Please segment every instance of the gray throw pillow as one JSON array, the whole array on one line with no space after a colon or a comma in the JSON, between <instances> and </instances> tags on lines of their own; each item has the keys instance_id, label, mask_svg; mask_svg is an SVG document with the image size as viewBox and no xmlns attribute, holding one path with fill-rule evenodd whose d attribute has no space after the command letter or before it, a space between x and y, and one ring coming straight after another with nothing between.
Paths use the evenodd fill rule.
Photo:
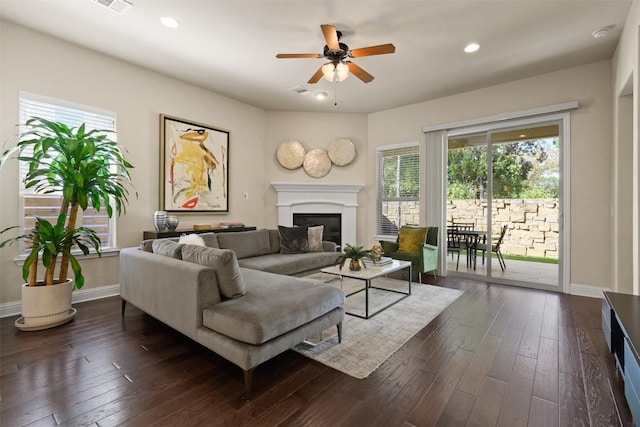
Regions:
<instances>
[{"instance_id":1,"label":"gray throw pillow","mask_svg":"<svg viewBox=\"0 0 640 427\"><path fill-rule=\"evenodd\" d=\"M308 234L308 226L291 227L277 226L280 234L280 253L286 254L305 253L309 251Z\"/></svg>"},{"instance_id":2,"label":"gray throw pillow","mask_svg":"<svg viewBox=\"0 0 640 427\"><path fill-rule=\"evenodd\" d=\"M323 237L324 224L319 226L310 226L308 229L308 252L323 252L324 249L322 241Z\"/></svg>"},{"instance_id":3,"label":"gray throw pillow","mask_svg":"<svg viewBox=\"0 0 640 427\"><path fill-rule=\"evenodd\" d=\"M215 271L220 291L222 295L228 298L236 298L245 294L246 290L244 282L240 272L239 267L235 253L231 250L221 249L191 245L185 245L182 249L182 260L202 265L212 268Z\"/></svg>"},{"instance_id":4,"label":"gray throw pillow","mask_svg":"<svg viewBox=\"0 0 640 427\"><path fill-rule=\"evenodd\" d=\"M143 251L152 253L153 251L152 243L157 239L146 239L148 240L143 240L140 245L140 249Z\"/></svg>"},{"instance_id":5,"label":"gray throw pillow","mask_svg":"<svg viewBox=\"0 0 640 427\"><path fill-rule=\"evenodd\" d=\"M178 259L182 259L182 248L184 245L171 240L160 239L152 241L152 245L153 253L156 254L173 258Z\"/></svg>"}]
</instances>

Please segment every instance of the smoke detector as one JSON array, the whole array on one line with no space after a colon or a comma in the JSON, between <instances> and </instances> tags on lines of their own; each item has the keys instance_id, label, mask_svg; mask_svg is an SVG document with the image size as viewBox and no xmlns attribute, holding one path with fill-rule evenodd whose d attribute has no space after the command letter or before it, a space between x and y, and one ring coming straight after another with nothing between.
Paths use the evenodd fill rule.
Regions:
<instances>
[{"instance_id":1,"label":"smoke detector","mask_svg":"<svg viewBox=\"0 0 640 427\"><path fill-rule=\"evenodd\" d=\"M112 11L120 14L124 14L133 4L125 0L91 0L94 2L107 8Z\"/></svg>"},{"instance_id":2,"label":"smoke detector","mask_svg":"<svg viewBox=\"0 0 640 427\"><path fill-rule=\"evenodd\" d=\"M615 25L608 25L597 30L592 33L592 36L597 39L600 38L606 37L613 28L615 28Z\"/></svg>"}]
</instances>

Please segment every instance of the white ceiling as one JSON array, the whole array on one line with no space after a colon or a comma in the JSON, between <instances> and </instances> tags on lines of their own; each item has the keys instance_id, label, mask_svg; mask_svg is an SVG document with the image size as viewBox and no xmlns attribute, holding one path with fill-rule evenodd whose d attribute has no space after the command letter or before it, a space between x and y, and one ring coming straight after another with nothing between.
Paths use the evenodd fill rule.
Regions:
<instances>
[{"instance_id":1,"label":"white ceiling","mask_svg":"<svg viewBox=\"0 0 640 427\"><path fill-rule=\"evenodd\" d=\"M548 0L536 1L514 0L503 1L465 0L361 1L271 0L130 0L134 5L122 16L88 0L0 0L1 17L188 82L249 104L268 110L341 112L375 112L605 59L612 57L632 0ZM323 80L314 85L305 83L325 61L321 59L275 59L276 53L321 53L325 43L320 24L331 24L344 33L342 39L351 49L393 42L396 54L357 58L352 60L376 78L367 85L353 76L338 84ZM296 85L331 95L323 103L308 95L302 96L288 90ZM596 39L591 36L592 31L611 24L617 25L608 37ZM168 15L179 21L180 28L172 30L161 25L158 18ZM479 42L481 49L472 55L463 53L464 46L471 41ZM337 92L337 107L333 102Z\"/></svg>"}]
</instances>

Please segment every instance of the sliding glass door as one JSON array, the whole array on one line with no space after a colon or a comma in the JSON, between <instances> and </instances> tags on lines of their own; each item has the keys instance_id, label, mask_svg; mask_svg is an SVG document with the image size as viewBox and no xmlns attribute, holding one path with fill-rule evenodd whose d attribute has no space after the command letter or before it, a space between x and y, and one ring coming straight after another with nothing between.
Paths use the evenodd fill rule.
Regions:
<instances>
[{"instance_id":1,"label":"sliding glass door","mask_svg":"<svg viewBox=\"0 0 640 427\"><path fill-rule=\"evenodd\" d=\"M561 263L562 197L561 185L562 169L562 121L530 123L467 133L450 133L447 145L447 183L446 217L448 247L461 246L460 250L448 250L447 269L450 274L481 276L502 283L514 283L527 286L556 289L561 285L560 268Z\"/></svg>"}]
</instances>

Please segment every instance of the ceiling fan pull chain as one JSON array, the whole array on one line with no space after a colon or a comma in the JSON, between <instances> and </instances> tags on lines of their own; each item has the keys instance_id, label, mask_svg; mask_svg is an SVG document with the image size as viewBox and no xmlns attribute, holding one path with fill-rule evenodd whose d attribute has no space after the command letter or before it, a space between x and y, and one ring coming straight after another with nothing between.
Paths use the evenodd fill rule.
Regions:
<instances>
[{"instance_id":1,"label":"ceiling fan pull chain","mask_svg":"<svg viewBox=\"0 0 640 427\"><path fill-rule=\"evenodd\" d=\"M336 80L334 83L334 106L336 106L338 105L337 100L337 89L338 83Z\"/></svg>"}]
</instances>

